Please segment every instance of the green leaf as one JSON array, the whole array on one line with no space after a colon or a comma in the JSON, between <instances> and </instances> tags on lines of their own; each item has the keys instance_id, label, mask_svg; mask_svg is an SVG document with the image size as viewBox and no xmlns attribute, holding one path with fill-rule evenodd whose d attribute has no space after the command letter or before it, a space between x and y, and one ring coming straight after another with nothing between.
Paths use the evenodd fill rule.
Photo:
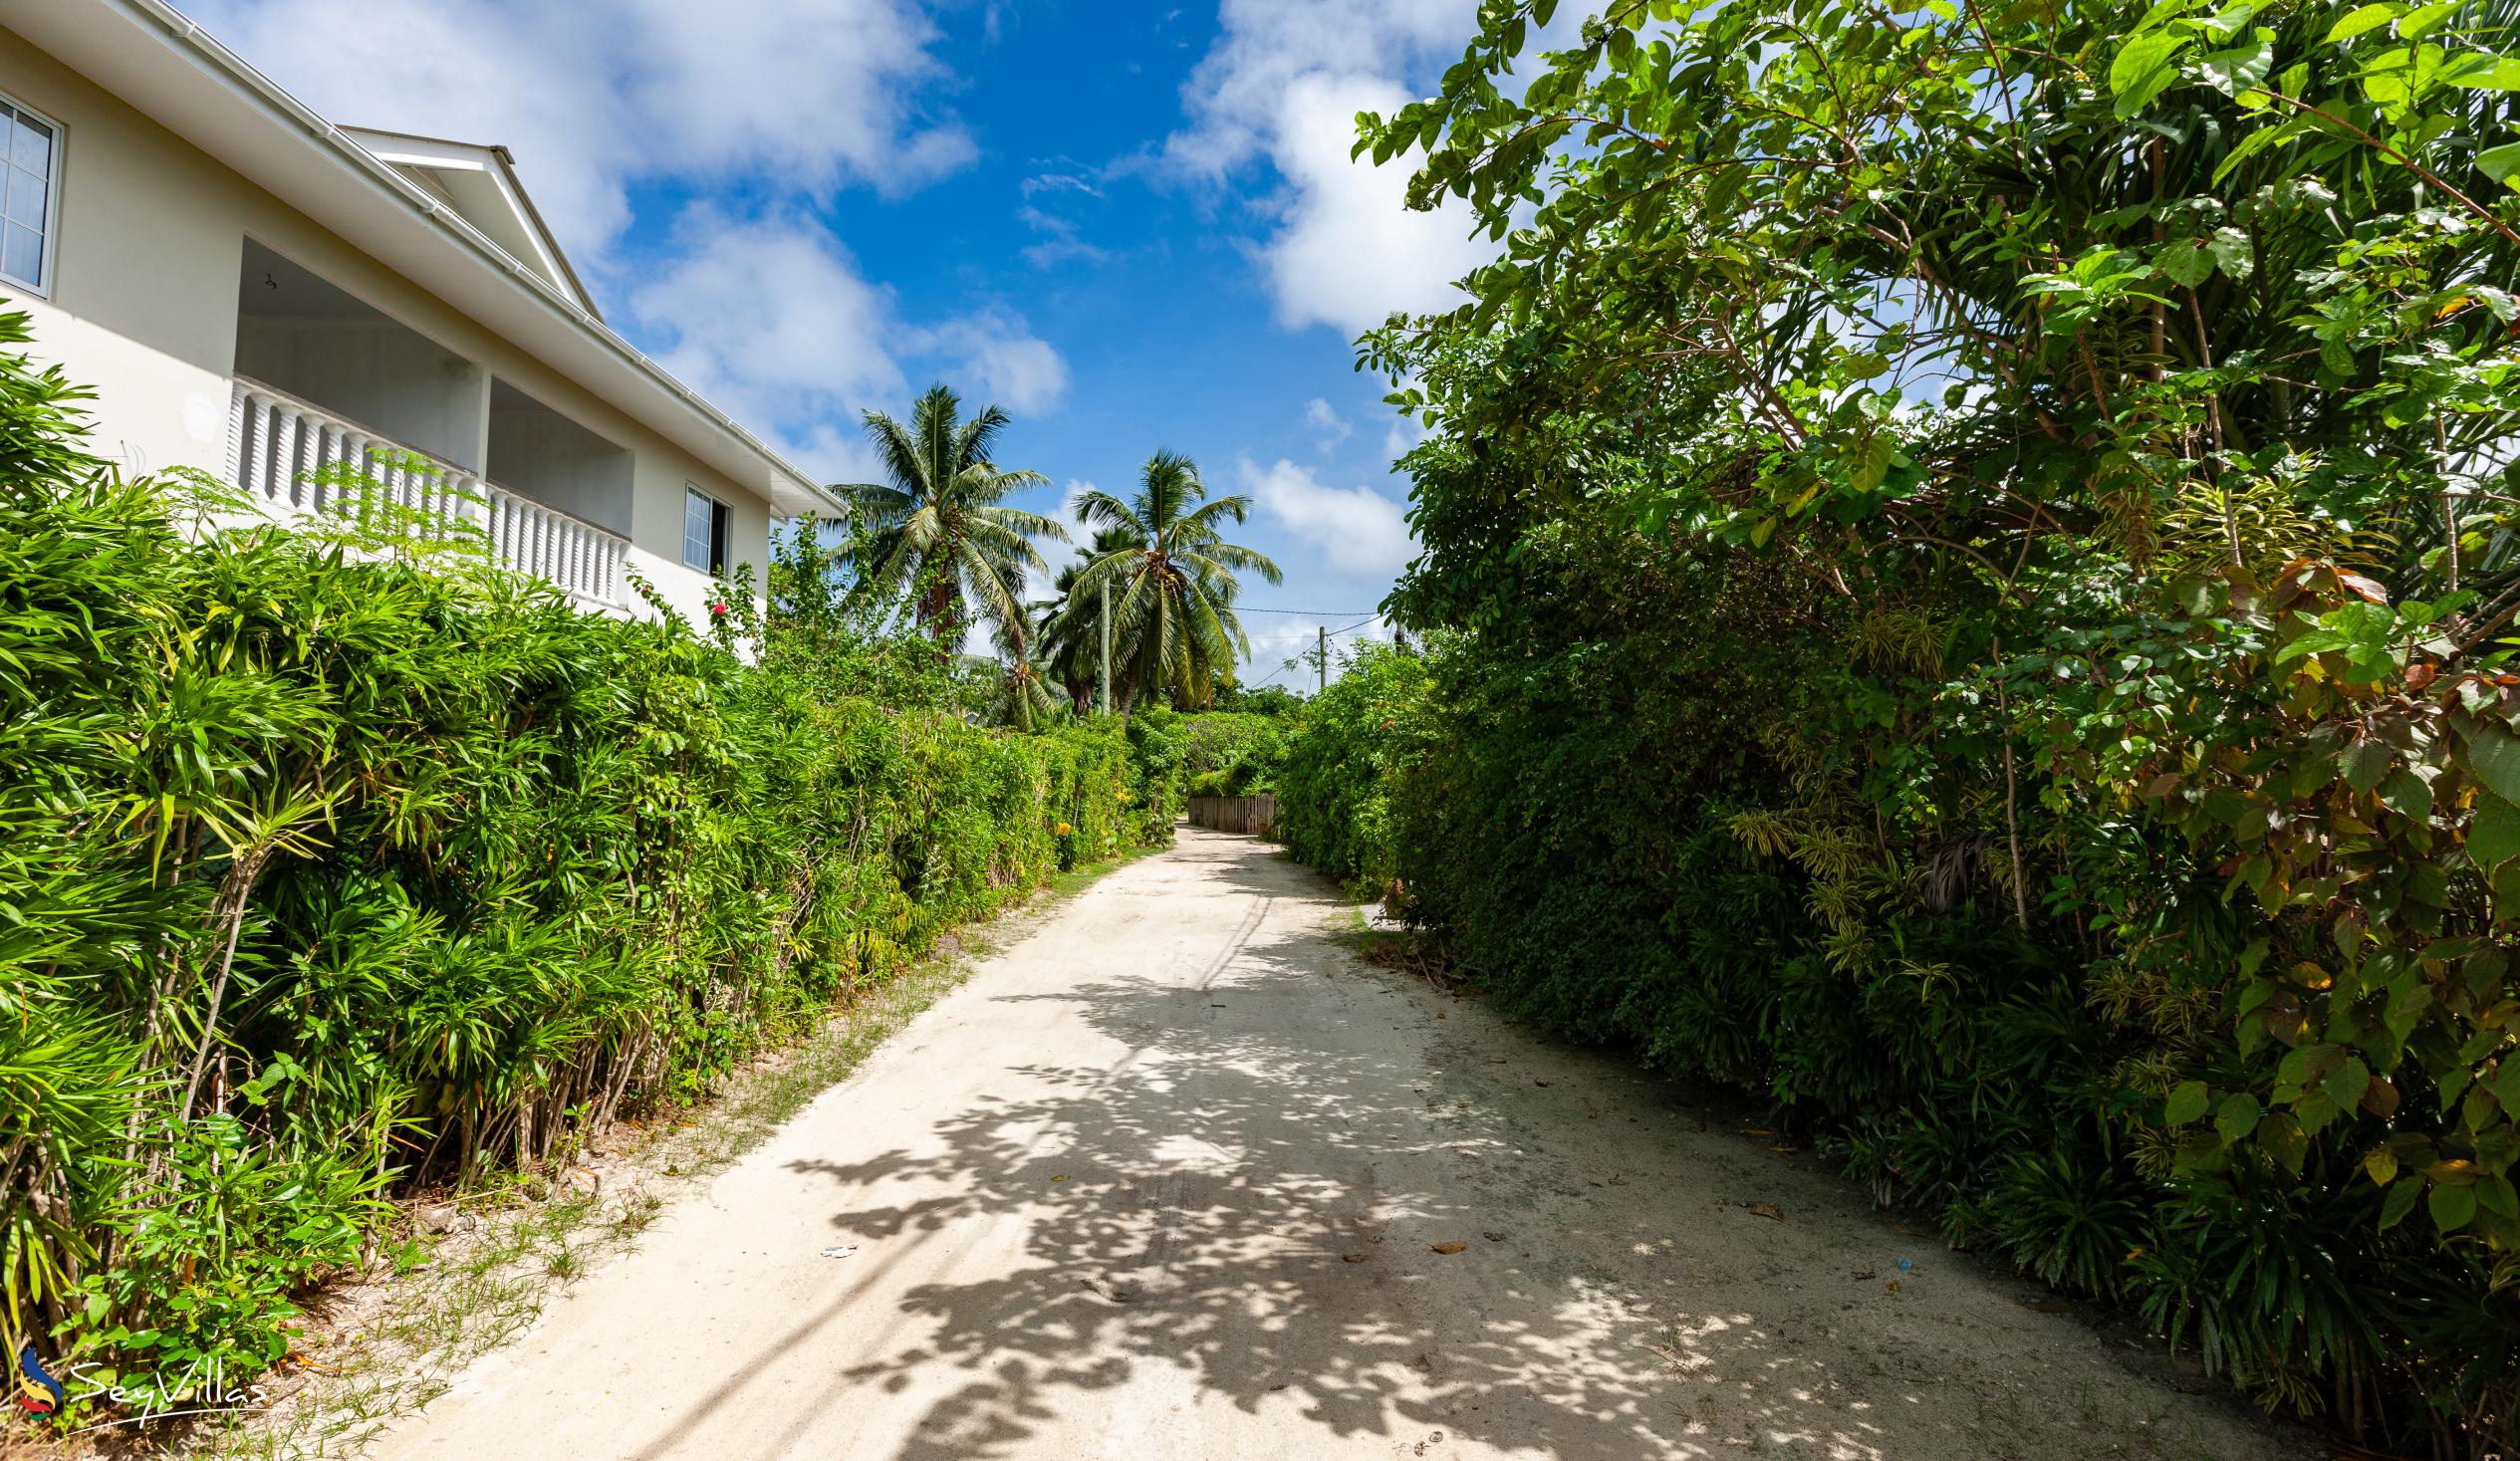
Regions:
<instances>
[{"instance_id":1,"label":"green leaf","mask_svg":"<svg viewBox=\"0 0 2520 1461\"><path fill-rule=\"evenodd\" d=\"M2247 1093L2237 1093L2222 1100L2216 1116L2217 1129L2225 1146L2234 1144L2245 1137L2262 1118L2263 1109L2256 1096Z\"/></svg>"},{"instance_id":2,"label":"green leaf","mask_svg":"<svg viewBox=\"0 0 2520 1461\"><path fill-rule=\"evenodd\" d=\"M2271 72L2273 55L2271 42L2262 33L2261 37L2243 45L2206 54L2198 62L2200 77L2204 84L2227 95L2235 95L2241 91L2256 87Z\"/></svg>"},{"instance_id":3,"label":"green leaf","mask_svg":"<svg viewBox=\"0 0 2520 1461\"><path fill-rule=\"evenodd\" d=\"M2491 1086L2507 1116L2520 1115L2520 1057L2507 1056L2501 1061Z\"/></svg>"},{"instance_id":4,"label":"green leaf","mask_svg":"<svg viewBox=\"0 0 2520 1461\"><path fill-rule=\"evenodd\" d=\"M2381 786L2381 796L2384 803L2402 817L2418 821L2428 819L2432 812L2433 800L2429 784L2409 769L2401 768L2386 778Z\"/></svg>"},{"instance_id":5,"label":"green leaf","mask_svg":"<svg viewBox=\"0 0 2520 1461\"><path fill-rule=\"evenodd\" d=\"M2155 259L2155 267L2174 284L2193 289L2210 276L2214 267L2214 259L2203 239L2173 240L2161 248Z\"/></svg>"},{"instance_id":6,"label":"green leaf","mask_svg":"<svg viewBox=\"0 0 2520 1461\"><path fill-rule=\"evenodd\" d=\"M2479 781L2507 802L2520 802L2520 738L2498 725L2487 723L2477 727L2469 736L2469 759Z\"/></svg>"},{"instance_id":7,"label":"green leaf","mask_svg":"<svg viewBox=\"0 0 2520 1461\"><path fill-rule=\"evenodd\" d=\"M2520 807L2488 791L2479 791L2475 812L2467 831L2465 847L2471 859L2481 868L2492 869L2520 854Z\"/></svg>"},{"instance_id":8,"label":"green leaf","mask_svg":"<svg viewBox=\"0 0 2520 1461\"><path fill-rule=\"evenodd\" d=\"M2418 1181L2409 1180L2391 1186L2384 1201L2378 1227L2384 1231L2393 1227L2405 1218L2423 1194L2424 1184Z\"/></svg>"},{"instance_id":9,"label":"green leaf","mask_svg":"<svg viewBox=\"0 0 2520 1461\"><path fill-rule=\"evenodd\" d=\"M2445 64L2437 78L2441 83L2470 90L2495 91L2520 91L2520 58L2477 52L2456 56Z\"/></svg>"},{"instance_id":10,"label":"green leaf","mask_svg":"<svg viewBox=\"0 0 2520 1461\"><path fill-rule=\"evenodd\" d=\"M2387 1188L2395 1178L2399 1170L2399 1160L2395 1152L2387 1145L2376 1146L2366 1155L2364 1166L2368 1175L2376 1186Z\"/></svg>"},{"instance_id":11,"label":"green leaf","mask_svg":"<svg viewBox=\"0 0 2520 1461\"><path fill-rule=\"evenodd\" d=\"M2339 763L2345 779L2357 793L2368 794L2380 785L2394 756L2387 745L2376 740L2365 740L2352 745L2340 754Z\"/></svg>"},{"instance_id":12,"label":"green leaf","mask_svg":"<svg viewBox=\"0 0 2520 1461\"><path fill-rule=\"evenodd\" d=\"M2182 1084L2173 1091L2167 1101L2165 1116L2167 1123L2173 1126L2185 1125L2195 1120L2205 1112L2209 1099L2209 1090L2203 1082L2191 1081Z\"/></svg>"},{"instance_id":13,"label":"green leaf","mask_svg":"<svg viewBox=\"0 0 2520 1461\"><path fill-rule=\"evenodd\" d=\"M2187 38L2164 31L2142 34L2122 48L2112 64L2109 81L2118 117L2125 118L2140 112L2178 78L2174 60L2187 44Z\"/></svg>"},{"instance_id":14,"label":"green leaf","mask_svg":"<svg viewBox=\"0 0 2520 1461\"><path fill-rule=\"evenodd\" d=\"M2407 13L2397 24L2396 33L2400 39L2410 41L2417 40L2437 29L2463 6L2468 0L2434 0Z\"/></svg>"},{"instance_id":15,"label":"green leaf","mask_svg":"<svg viewBox=\"0 0 2520 1461\"><path fill-rule=\"evenodd\" d=\"M2515 175L2520 175L2520 142L2513 142L2483 150L2474 158L2477 168L2493 179L2515 188L2520 188L2520 181L2515 181Z\"/></svg>"},{"instance_id":16,"label":"green leaf","mask_svg":"<svg viewBox=\"0 0 2520 1461\"><path fill-rule=\"evenodd\" d=\"M2439 1232L2446 1235L2456 1232L2472 1221L2478 1201L2472 1187L2455 1187L2436 1184L2430 1188L2427 1202L2428 1210Z\"/></svg>"},{"instance_id":17,"label":"green leaf","mask_svg":"<svg viewBox=\"0 0 2520 1461\"><path fill-rule=\"evenodd\" d=\"M2349 1057L2329 1072L2323 1083L2326 1093L2342 1108L2351 1108L2358 1104L2371 1082L2371 1071L2360 1058Z\"/></svg>"},{"instance_id":18,"label":"green leaf","mask_svg":"<svg viewBox=\"0 0 2520 1461\"><path fill-rule=\"evenodd\" d=\"M2331 43L2345 41L2385 26L2404 11L2404 6L2393 3L2378 3L2359 6L2338 21L2330 30L2325 39Z\"/></svg>"}]
</instances>

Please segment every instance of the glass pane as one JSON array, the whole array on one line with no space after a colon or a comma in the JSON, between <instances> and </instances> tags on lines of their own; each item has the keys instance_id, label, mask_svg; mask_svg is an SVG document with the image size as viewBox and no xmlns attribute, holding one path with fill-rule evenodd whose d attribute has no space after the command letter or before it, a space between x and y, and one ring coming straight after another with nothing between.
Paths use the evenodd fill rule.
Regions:
<instances>
[{"instance_id":1,"label":"glass pane","mask_svg":"<svg viewBox=\"0 0 2520 1461\"><path fill-rule=\"evenodd\" d=\"M713 502L697 492L687 492L684 538L684 560L686 566L702 572L709 572Z\"/></svg>"},{"instance_id":2,"label":"glass pane","mask_svg":"<svg viewBox=\"0 0 2520 1461\"><path fill-rule=\"evenodd\" d=\"M47 179L51 174L53 135L50 128L19 114L16 120L12 162Z\"/></svg>"},{"instance_id":3,"label":"glass pane","mask_svg":"<svg viewBox=\"0 0 2520 1461\"><path fill-rule=\"evenodd\" d=\"M0 271L31 286L42 288L41 268L42 252L40 235L19 225L10 224L5 227L5 242L0 242Z\"/></svg>"},{"instance_id":4,"label":"glass pane","mask_svg":"<svg viewBox=\"0 0 2520 1461\"><path fill-rule=\"evenodd\" d=\"M9 168L5 216L41 233L44 227L47 185L44 179L20 169Z\"/></svg>"}]
</instances>

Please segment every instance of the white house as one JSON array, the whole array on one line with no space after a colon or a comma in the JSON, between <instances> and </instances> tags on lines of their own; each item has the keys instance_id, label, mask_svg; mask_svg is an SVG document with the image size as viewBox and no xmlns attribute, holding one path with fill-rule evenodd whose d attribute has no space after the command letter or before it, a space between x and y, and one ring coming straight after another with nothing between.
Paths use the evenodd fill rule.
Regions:
<instances>
[{"instance_id":1,"label":"white house","mask_svg":"<svg viewBox=\"0 0 2520 1461\"><path fill-rule=\"evenodd\" d=\"M642 573L688 617L700 617L711 573L765 562L771 518L839 509L818 484L610 330L531 205L503 148L341 126L320 118L159 0L0 0L0 305L32 314L38 355L95 390L96 448L135 473L191 465L238 483L279 515L322 510L312 473L338 462L370 467L409 506L483 516L496 553L597 609L631 611L624 569Z\"/></svg>"}]
</instances>

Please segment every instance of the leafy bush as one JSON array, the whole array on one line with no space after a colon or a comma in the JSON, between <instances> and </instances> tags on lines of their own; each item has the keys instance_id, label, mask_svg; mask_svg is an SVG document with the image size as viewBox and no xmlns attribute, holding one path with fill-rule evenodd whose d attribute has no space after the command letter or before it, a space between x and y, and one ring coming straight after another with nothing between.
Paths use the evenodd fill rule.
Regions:
<instances>
[{"instance_id":1,"label":"leafy bush","mask_svg":"<svg viewBox=\"0 0 2520 1461\"><path fill-rule=\"evenodd\" d=\"M1289 743L1276 779L1281 799L1278 835L1296 857L1361 889L1383 890L1398 871L1391 837L1391 779L1418 732L1414 713L1422 706L1426 673L1423 660L1369 642L1350 652L1339 680L1309 702L1299 731Z\"/></svg>"},{"instance_id":2,"label":"leafy bush","mask_svg":"<svg viewBox=\"0 0 2520 1461\"><path fill-rule=\"evenodd\" d=\"M939 931L1019 898L1058 868L1168 836L1173 754L1153 728L1088 722L1036 737L979 729L945 707L950 673L930 647L870 634L839 611L808 525L774 568L770 622L719 623L706 641L681 624L589 615L486 565L479 546L375 509L298 532L244 525L206 481L126 482L81 451L74 389L0 354L0 1263L11 1335L50 1332L52 1353L101 1362L130 1393L174 1400L218 1374L237 1383L281 1353L294 1293L358 1260L385 1214L386 1191L562 1157L628 1110L701 1095L715 1078L920 954ZM745 629L758 636L757 666L729 651ZM0 344L25 340L23 317L0 317Z\"/></svg>"},{"instance_id":3,"label":"leafy bush","mask_svg":"<svg viewBox=\"0 0 2520 1461\"><path fill-rule=\"evenodd\" d=\"M1185 745L1182 768L1187 778L1186 791L1191 796L1232 797L1253 796L1276 791L1275 778L1287 744L1287 722L1276 715L1222 711L1193 715L1183 722Z\"/></svg>"},{"instance_id":4,"label":"leafy bush","mask_svg":"<svg viewBox=\"0 0 2520 1461\"><path fill-rule=\"evenodd\" d=\"M1768 1094L1871 1186L2063 1287L2122 1298L2269 1406L2325 1416L2371 1446L2474 1458L2512 1453L2520 1371L2520 471L2508 446L2520 426L2520 124L2505 5L2075 4L1889 12L1835 1L1612 8L1547 56L1528 55L1554 4L1493 4L1438 95L1363 125L1375 161L1422 152L1411 205L1465 207L1503 242L1459 311L1379 330L1362 347L1430 435L1408 458L1420 557L1391 608L1443 637L1426 678L1381 714L1307 718L1281 782L1298 851L1341 877L1397 878L1409 911L1514 1009Z\"/></svg>"}]
</instances>

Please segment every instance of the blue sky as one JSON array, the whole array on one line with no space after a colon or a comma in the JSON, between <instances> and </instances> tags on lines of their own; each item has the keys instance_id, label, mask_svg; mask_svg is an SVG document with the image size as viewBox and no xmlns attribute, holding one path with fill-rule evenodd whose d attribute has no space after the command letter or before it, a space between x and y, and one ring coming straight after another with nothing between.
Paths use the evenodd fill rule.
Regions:
<instances>
[{"instance_id":1,"label":"blue sky","mask_svg":"<svg viewBox=\"0 0 2520 1461\"><path fill-rule=\"evenodd\" d=\"M1249 585L1247 607L1342 611L1334 629L1373 610L1411 552L1390 457L1412 439L1353 364L1352 338L1394 308L1440 308L1482 252L1458 217L1401 210L1402 171L1351 162L1352 115L1419 94L1471 33L1475 0L196 0L191 12L243 56L334 121L509 145L528 185L615 326L821 476L861 477L860 409L905 411L912 393L937 378L1015 413L1000 462L1041 471L1058 484L1024 505L1054 513L1080 482L1126 493L1141 460L1159 445L1191 454L1213 490L1258 500L1242 540L1279 560L1285 586ZM1259 682L1315 630L1311 616L1252 612Z\"/></svg>"}]
</instances>

